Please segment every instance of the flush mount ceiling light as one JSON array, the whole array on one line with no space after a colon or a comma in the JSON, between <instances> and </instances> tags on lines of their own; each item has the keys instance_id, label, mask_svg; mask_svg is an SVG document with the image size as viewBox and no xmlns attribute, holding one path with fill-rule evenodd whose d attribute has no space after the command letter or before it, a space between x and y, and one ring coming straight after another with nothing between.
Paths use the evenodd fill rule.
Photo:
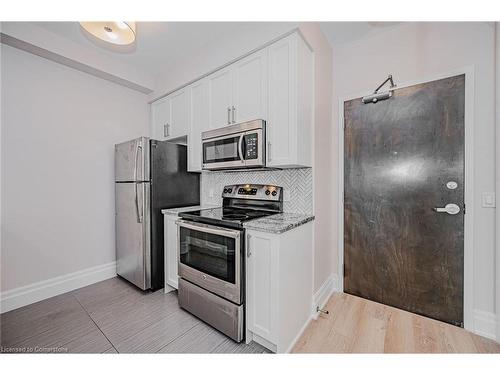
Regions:
<instances>
[{"instance_id":1,"label":"flush mount ceiling light","mask_svg":"<svg viewBox=\"0 0 500 375\"><path fill-rule=\"evenodd\" d=\"M87 32L100 39L113 44L122 45L128 45L134 42L136 35L136 27L135 22L129 22L119 21L117 22L80 22L80 24Z\"/></svg>"}]
</instances>

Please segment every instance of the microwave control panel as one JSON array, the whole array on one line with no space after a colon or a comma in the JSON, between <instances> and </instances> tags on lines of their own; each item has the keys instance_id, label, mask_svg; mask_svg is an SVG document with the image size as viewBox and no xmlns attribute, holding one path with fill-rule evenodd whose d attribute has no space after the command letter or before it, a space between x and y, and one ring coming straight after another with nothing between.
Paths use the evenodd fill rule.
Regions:
<instances>
[{"instance_id":1,"label":"microwave control panel","mask_svg":"<svg viewBox=\"0 0 500 375\"><path fill-rule=\"evenodd\" d=\"M253 134L248 134L244 136L245 146L245 152L244 159L246 160L257 159L258 157L258 134L256 133L251 133Z\"/></svg>"}]
</instances>

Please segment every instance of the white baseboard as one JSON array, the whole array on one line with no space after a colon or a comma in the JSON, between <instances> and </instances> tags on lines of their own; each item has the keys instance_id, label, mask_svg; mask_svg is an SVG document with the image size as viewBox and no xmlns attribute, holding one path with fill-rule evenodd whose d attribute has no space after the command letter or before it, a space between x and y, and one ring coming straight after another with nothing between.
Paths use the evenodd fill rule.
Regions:
<instances>
[{"instance_id":1,"label":"white baseboard","mask_svg":"<svg viewBox=\"0 0 500 375\"><path fill-rule=\"evenodd\" d=\"M0 312L2 313L46 299L61 294L116 276L116 262L112 262L104 264L46 280L6 291L0 294Z\"/></svg>"},{"instance_id":2,"label":"white baseboard","mask_svg":"<svg viewBox=\"0 0 500 375\"><path fill-rule=\"evenodd\" d=\"M485 337L491 339L496 340L496 315L492 313L481 310L473 309L473 332L477 334Z\"/></svg>"},{"instance_id":3,"label":"white baseboard","mask_svg":"<svg viewBox=\"0 0 500 375\"><path fill-rule=\"evenodd\" d=\"M331 274L325 281L317 292L314 294L313 299L312 313L315 320L318 316L317 308L321 309L325 306L333 292L337 292L340 291L339 278L337 274Z\"/></svg>"}]
</instances>

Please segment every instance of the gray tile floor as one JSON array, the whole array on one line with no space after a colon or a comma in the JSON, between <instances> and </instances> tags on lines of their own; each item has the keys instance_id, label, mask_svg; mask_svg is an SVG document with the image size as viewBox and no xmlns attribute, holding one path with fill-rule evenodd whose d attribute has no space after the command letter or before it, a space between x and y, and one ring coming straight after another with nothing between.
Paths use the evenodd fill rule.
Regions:
<instances>
[{"instance_id":1,"label":"gray tile floor","mask_svg":"<svg viewBox=\"0 0 500 375\"><path fill-rule=\"evenodd\" d=\"M152 293L143 292L117 277L26 306L0 315L0 342L3 352L23 351L34 352L83 353L268 353L266 349L255 343L247 345L243 343L238 344L187 312L179 308L175 291L164 295L163 290Z\"/></svg>"}]
</instances>

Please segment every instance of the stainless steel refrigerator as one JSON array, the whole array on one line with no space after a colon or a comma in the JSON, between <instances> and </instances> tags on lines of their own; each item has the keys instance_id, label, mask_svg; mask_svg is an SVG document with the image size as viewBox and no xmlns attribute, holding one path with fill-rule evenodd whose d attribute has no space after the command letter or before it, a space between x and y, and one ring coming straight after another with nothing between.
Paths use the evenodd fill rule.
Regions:
<instances>
[{"instance_id":1,"label":"stainless steel refrigerator","mask_svg":"<svg viewBox=\"0 0 500 375\"><path fill-rule=\"evenodd\" d=\"M198 205L200 200L199 174L187 172L187 146L142 137L127 142L115 145L115 209L117 274L144 290L150 289L155 290L164 287L164 240L163 217L161 210L165 208Z\"/></svg>"}]
</instances>

